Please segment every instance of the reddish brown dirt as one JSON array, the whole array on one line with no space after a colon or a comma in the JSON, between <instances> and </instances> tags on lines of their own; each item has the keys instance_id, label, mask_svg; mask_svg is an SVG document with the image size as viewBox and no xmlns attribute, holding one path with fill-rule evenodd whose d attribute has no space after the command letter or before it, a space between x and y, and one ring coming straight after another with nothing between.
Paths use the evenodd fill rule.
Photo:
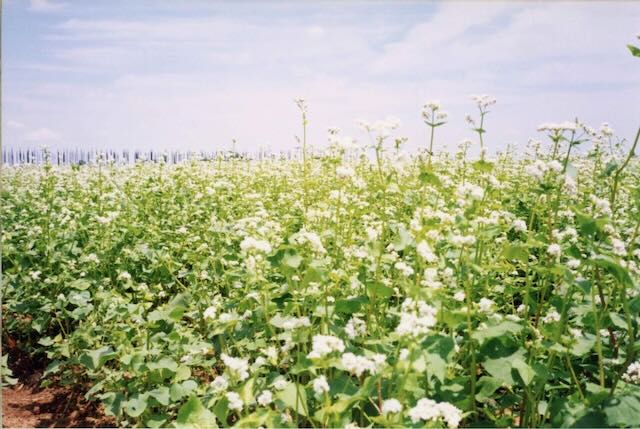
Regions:
<instances>
[{"instance_id":1,"label":"reddish brown dirt","mask_svg":"<svg viewBox=\"0 0 640 429\"><path fill-rule=\"evenodd\" d=\"M47 363L42 359L33 359L26 354L22 353L12 344L6 344L10 347L3 347L9 354L9 365L14 375L19 381L16 385L2 389L2 427L6 428L43 427L114 427L115 423L113 418L105 416L101 408L95 403L86 400L83 395L89 387L83 386L52 386L44 388L40 388L40 378Z\"/></svg>"},{"instance_id":2,"label":"reddish brown dirt","mask_svg":"<svg viewBox=\"0 0 640 429\"><path fill-rule=\"evenodd\" d=\"M2 395L2 424L4 428L43 427L114 427L114 421L103 414L96 404L86 401L81 392L74 391L71 387L50 387L41 389L20 384L3 390Z\"/></svg>"}]
</instances>

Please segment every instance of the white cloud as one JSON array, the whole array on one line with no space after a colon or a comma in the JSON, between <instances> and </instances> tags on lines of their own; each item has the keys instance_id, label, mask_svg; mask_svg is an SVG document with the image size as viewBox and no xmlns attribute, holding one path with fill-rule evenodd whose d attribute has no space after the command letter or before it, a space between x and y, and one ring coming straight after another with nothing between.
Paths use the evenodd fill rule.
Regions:
<instances>
[{"instance_id":1,"label":"white cloud","mask_svg":"<svg viewBox=\"0 0 640 429\"><path fill-rule=\"evenodd\" d=\"M325 29L322 26L316 25L309 27L305 30L310 37L317 38L323 37L325 33Z\"/></svg>"},{"instance_id":2,"label":"white cloud","mask_svg":"<svg viewBox=\"0 0 640 429\"><path fill-rule=\"evenodd\" d=\"M61 136L54 131L48 128L40 128L29 132L24 135L24 139L29 142L37 143L44 142L57 142L61 140Z\"/></svg>"},{"instance_id":3,"label":"white cloud","mask_svg":"<svg viewBox=\"0 0 640 429\"><path fill-rule=\"evenodd\" d=\"M12 120L8 120L7 123L7 125L9 128L20 129L24 128L26 126L21 122Z\"/></svg>"},{"instance_id":4,"label":"white cloud","mask_svg":"<svg viewBox=\"0 0 640 429\"><path fill-rule=\"evenodd\" d=\"M54 134L13 132L8 142L29 143L35 136L72 147L224 149L234 137L243 150L252 150L270 140L273 150L294 148L299 126L299 115L291 99L299 94L310 100L310 140L317 145L324 145L328 126L338 126L363 142L367 138L353 126L356 118L375 120L394 114L404 123L398 133L410 137L410 149L423 145L427 134L418 112L425 99L440 98L450 115L450 123L436 131L438 143L453 149L462 138L474 137L462 118L474 108L468 97L471 93L489 93L499 99L487 120L487 140L494 149L514 140L524 144L540 122L570 119L577 116L594 125L607 120L625 136L637 124L640 75L629 72L639 65L625 50L640 21L639 7L631 3L601 4L477 3L441 2L431 17L397 21L391 12L379 26L352 12L297 17L227 14L177 17L144 12L123 20L86 12L49 27L41 41L44 55L35 56L24 66L8 61L8 71L29 67L29 73L18 72L8 77L5 107L10 116L28 123L56 124Z\"/></svg>"},{"instance_id":5,"label":"white cloud","mask_svg":"<svg viewBox=\"0 0 640 429\"><path fill-rule=\"evenodd\" d=\"M65 3L59 2L54 2L50 0L30 0L29 10L33 12L40 13L50 13L59 11L64 8L69 4Z\"/></svg>"}]
</instances>

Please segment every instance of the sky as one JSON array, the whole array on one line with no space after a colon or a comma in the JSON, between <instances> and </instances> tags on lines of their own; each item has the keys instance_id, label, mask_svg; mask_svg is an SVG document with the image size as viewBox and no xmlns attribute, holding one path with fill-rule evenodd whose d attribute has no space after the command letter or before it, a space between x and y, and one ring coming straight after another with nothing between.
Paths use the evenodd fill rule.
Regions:
<instances>
[{"instance_id":1,"label":"sky","mask_svg":"<svg viewBox=\"0 0 640 429\"><path fill-rule=\"evenodd\" d=\"M640 60L631 56L626 47L640 32L640 2L461 2L371 2L285 1L236 2L140 0L3 0L2 19L2 147L38 147L45 144L53 148L228 150L235 138L237 150L254 151L264 147L274 152L296 148L296 135L301 135L301 119L293 98L304 97L309 105L309 144L318 147L326 146L328 127L341 127L343 134L365 143L368 139L355 122L360 119L374 121L391 115L402 122L395 135L408 137L407 150L422 148L427 144L427 129L419 114L424 103L435 98L449 114L449 122L436 130L436 148L454 150L460 141L474 136L463 116L478 113L469 95L486 93L498 99L486 119L485 143L493 151L504 149L508 144L523 148L529 138L545 139L536 129L540 123L580 119L595 127L607 121L621 138L631 139L640 123Z\"/></svg>"}]
</instances>

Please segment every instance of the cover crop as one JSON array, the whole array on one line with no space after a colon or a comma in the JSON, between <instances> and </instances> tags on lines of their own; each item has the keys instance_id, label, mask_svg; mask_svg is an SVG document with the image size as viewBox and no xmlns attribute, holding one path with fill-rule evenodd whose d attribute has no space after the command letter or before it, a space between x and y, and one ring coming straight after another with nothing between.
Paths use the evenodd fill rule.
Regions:
<instances>
[{"instance_id":1,"label":"cover crop","mask_svg":"<svg viewBox=\"0 0 640 429\"><path fill-rule=\"evenodd\" d=\"M430 102L423 113L429 130L429 151L412 157L402 152L403 139L391 140L395 122L362 123L371 136L372 158L352 140L331 129L329 150L310 157L304 136L302 160L239 160L193 161L178 165L145 162L129 166L105 164L66 167L28 166L5 169L2 176L3 339L10 338L24 353L45 354L50 362L42 383L82 383L91 387L86 397L100 402L121 426L276 427L421 426L634 426L640 421L640 374L638 330L640 306L640 167L630 152L621 153L608 125L597 131L579 122L541 125L550 145L531 142L524 157L508 151L493 159L468 157L466 141L454 156L434 153L434 130L448 120L438 103ZM476 97L481 117L467 119L483 143L485 116L495 99ZM305 101L297 100L306 130Z\"/></svg>"}]
</instances>

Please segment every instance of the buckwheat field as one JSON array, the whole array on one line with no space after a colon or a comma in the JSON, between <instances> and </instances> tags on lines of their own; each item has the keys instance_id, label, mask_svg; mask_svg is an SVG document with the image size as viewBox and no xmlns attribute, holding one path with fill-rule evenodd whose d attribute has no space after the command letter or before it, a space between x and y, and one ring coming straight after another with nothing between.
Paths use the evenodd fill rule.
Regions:
<instances>
[{"instance_id":1,"label":"buckwheat field","mask_svg":"<svg viewBox=\"0 0 640 429\"><path fill-rule=\"evenodd\" d=\"M5 167L2 176L3 335L26 354L44 355L49 362L42 383L87 385L86 398L99 403L122 427L303 427L636 426L640 421L640 373L638 329L640 304L640 165L634 156L638 134L623 142L607 124L594 128L579 121L539 125L539 141L494 157L485 156L485 135L496 99L479 95L471 101L476 113L466 118L474 141L464 141L454 155L438 151L438 131L449 119L438 101L428 102L422 112L428 139L420 154L406 154L394 119L360 124L368 138L358 142L329 129L327 150L319 154L306 148L307 103L296 99L301 115L301 156L295 159L223 157L179 163L145 162L125 165L99 160L88 165ZM3 357L3 384L13 382Z\"/></svg>"}]
</instances>

